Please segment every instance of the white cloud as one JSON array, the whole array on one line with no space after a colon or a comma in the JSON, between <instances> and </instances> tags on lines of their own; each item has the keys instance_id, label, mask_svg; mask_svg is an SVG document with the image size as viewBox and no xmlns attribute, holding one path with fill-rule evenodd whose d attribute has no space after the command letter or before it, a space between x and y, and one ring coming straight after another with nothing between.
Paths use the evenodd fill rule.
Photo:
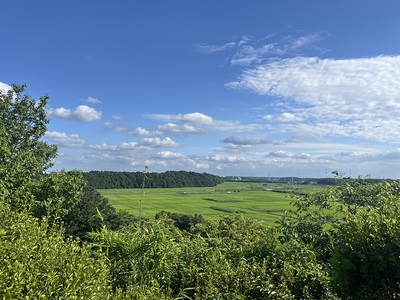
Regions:
<instances>
[{"instance_id":1,"label":"white cloud","mask_svg":"<svg viewBox=\"0 0 400 300\"><path fill-rule=\"evenodd\" d=\"M240 136L231 136L222 140L222 142L227 143L238 145L253 145L268 144L272 144L275 142L269 139L261 138L246 137Z\"/></svg>"},{"instance_id":2,"label":"white cloud","mask_svg":"<svg viewBox=\"0 0 400 300\"><path fill-rule=\"evenodd\" d=\"M255 146L251 145L242 145L229 143L228 145L222 148L216 148L215 150L216 152L220 152L235 153L246 152L250 150Z\"/></svg>"},{"instance_id":3,"label":"white cloud","mask_svg":"<svg viewBox=\"0 0 400 300\"><path fill-rule=\"evenodd\" d=\"M85 101L89 103L101 103L101 101L99 99L92 97L89 96Z\"/></svg>"},{"instance_id":4,"label":"white cloud","mask_svg":"<svg viewBox=\"0 0 400 300\"><path fill-rule=\"evenodd\" d=\"M209 116L202 113L196 112L193 113L181 114L170 115L172 114L148 114L144 116L146 117L161 121L180 122L197 124L200 125L211 125L213 122L213 118Z\"/></svg>"},{"instance_id":5,"label":"white cloud","mask_svg":"<svg viewBox=\"0 0 400 300\"><path fill-rule=\"evenodd\" d=\"M201 134L203 134L217 131L236 132L252 131L264 128L264 125L256 124L242 124L236 121L215 120L210 116L197 112L193 113L183 114L148 114L143 116L148 118L160 121L168 121L168 123L157 125L157 132L172 135Z\"/></svg>"},{"instance_id":6,"label":"white cloud","mask_svg":"<svg viewBox=\"0 0 400 300\"><path fill-rule=\"evenodd\" d=\"M266 114L268 115L265 115L262 117L263 119L268 121L273 119L273 116L270 114Z\"/></svg>"},{"instance_id":7,"label":"white cloud","mask_svg":"<svg viewBox=\"0 0 400 300\"><path fill-rule=\"evenodd\" d=\"M279 116L278 116L277 120L283 122L288 122L301 121L301 118L296 117L295 115L291 113L286 112L284 113L283 113Z\"/></svg>"},{"instance_id":8,"label":"white cloud","mask_svg":"<svg viewBox=\"0 0 400 300\"><path fill-rule=\"evenodd\" d=\"M81 121L86 122L95 121L101 119L102 113L101 111L97 111L97 110L91 107L84 105L79 105L73 111L69 109L62 107L54 109L55 110L51 109L48 111L48 115L51 116L60 118L64 119Z\"/></svg>"},{"instance_id":9,"label":"white cloud","mask_svg":"<svg viewBox=\"0 0 400 300\"><path fill-rule=\"evenodd\" d=\"M157 157L164 159L175 159L185 157L180 153L179 153L168 151L162 151L164 152L159 152L155 155L157 155Z\"/></svg>"},{"instance_id":10,"label":"white cloud","mask_svg":"<svg viewBox=\"0 0 400 300\"><path fill-rule=\"evenodd\" d=\"M253 63L259 63L263 61L268 54L274 54L276 51L276 45L272 44L266 44L258 47L257 47L250 45L246 45L239 48L232 58L231 63L234 65L245 65L243 66L249 65Z\"/></svg>"},{"instance_id":11,"label":"white cloud","mask_svg":"<svg viewBox=\"0 0 400 300\"><path fill-rule=\"evenodd\" d=\"M160 139L159 137L155 137L153 138L143 138L140 142L139 140L138 145L142 146L151 147L151 148L156 147L178 147L179 145L178 143L174 141L171 138L167 137L163 138L165 139Z\"/></svg>"},{"instance_id":12,"label":"white cloud","mask_svg":"<svg viewBox=\"0 0 400 300\"><path fill-rule=\"evenodd\" d=\"M321 50L314 47L314 44L327 36L327 32L306 33L302 33L294 35L283 35L286 30L280 31L282 32L272 34L260 39L254 39L248 36L242 36L238 42L231 42L220 45L212 45L202 44L197 46L197 51L207 54L211 54L217 52L221 52L225 51L230 53L230 64L235 65L248 66L254 64L260 64L271 58L287 55L299 55L304 51L306 52L310 50Z\"/></svg>"},{"instance_id":13,"label":"white cloud","mask_svg":"<svg viewBox=\"0 0 400 300\"><path fill-rule=\"evenodd\" d=\"M242 162L245 160L244 159L238 156L230 155L225 155L215 154L213 155L195 155L189 156L192 158L203 159L203 160L216 162L223 163L233 163Z\"/></svg>"},{"instance_id":14,"label":"white cloud","mask_svg":"<svg viewBox=\"0 0 400 300\"><path fill-rule=\"evenodd\" d=\"M7 93L11 88L12 87L7 84L2 82L0 82L0 92L5 93Z\"/></svg>"},{"instance_id":15,"label":"white cloud","mask_svg":"<svg viewBox=\"0 0 400 300\"><path fill-rule=\"evenodd\" d=\"M303 119L303 124L294 126L287 124L282 126L279 130L291 130L298 132L318 133L322 135L331 135L360 137L370 139L396 141L400 140L400 133L397 129L400 125L400 120L398 116L400 112L400 56L380 56L378 57L340 60L299 57L274 61L258 67L244 71L237 81L226 84L232 88L247 89L262 95L280 97L277 99L291 99L296 104L293 108L280 116L281 120L291 120L296 116L297 120Z\"/></svg>"},{"instance_id":16,"label":"white cloud","mask_svg":"<svg viewBox=\"0 0 400 300\"><path fill-rule=\"evenodd\" d=\"M145 128L141 127L138 127L128 133L131 135L136 136L161 136L162 134L162 132L160 131L151 131Z\"/></svg>"},{"instance_id":17,"label":"white cloud","mask_svg":"<svg viewBox=\"0 0 400 300\"><path fill-rule=\"evenodd\" d=\"M309 33L304 35L298 36L291 37L293 36L291 36L286 39L288 43L282 49L286 52L291 52L295 51L309 47L313 47L316 43L323 39L327 36L326 32L322 31L322 32L313 33Z\"/></svg>"},{"instance_id":18,"label":"white cloud","mask_svg":"<svg viewBox=\"0 0 400 300\"><path fill-rule=\"evenodd\" d=\"M200 127L193 126L188 124L180 124L180 125L172 123L168 123L157 126L158 130L166 133L173 134L198 134L205 133L206 131Z\"/></svg>"},{"instance_id":19,"label":"white cloud","mask_svg":"<svg viewBox=\"0 0 400 300\"><path fill-rule=\"evenodd\" d=\"M113 147L113 149L124 150L131 150L136 149L139 144L138 142L124 142L122 143L116 147Z\"/></svg>"},{"instance_id":20,"label":"white cloud","mask_svg":"<svg viewBox=\"0 0 400 300\"><path fill-rule=\"evenodd\" d=\"M293 153L287 151L281 150L277 150L279 151L271 152L267 155L274 157L293 157Z\"/></svg>"},{"instance_id":21,"label":"white cloud","mask_svg":"<svg viewBox=\"0 0 400 300\"><path fill-rule=\"evenodd\" d=\"M179 147L179 144L168 137L161 139L158 136L153 138L144 138L138 141L124 142L114 146L105 144L90 145L89 147L93 149L100 150L118 151L131 150L135 150L140 151L145 150L150 151L155 148L172 147Z\"/></svg>"},{"instance_id":22,"label":"white cloud","mask_svg":"<svg viewBox=\"0 0 400 300\"><path fill-rule=\"evenodd\" d=\"M150 135L150 131L142 127L137 127L137 129L136 127L132 133L138 135Z\"/></svg>"},{"instance_id":23,"label":"white cloud","mask_svg":"<svg viewBox=\"0 0 400 300\"><path fill-rule=\"evenodd\" d=\"M72 147L77 146L81 146L85 144L84 140L80 138L78 134L73 134L67 135L66 133L53 131L48 131L50 132L46 132L45 137L51 141L63 146Z\"/></svg>"},{"instance_id":24,"label":"white cloud","mask_svg":"<svg viewBox=\"0 0 400 300\"><path fill-rule=\"evenodd\" d=\"M114 123L113 123L109 121L105 122L102 124L107 128L113 128L114 127Z\"/></svg>"},{"instance_id":25,"label":"white cloud","mask_svg":"<svg viewBox=\"0 0 400 300\"><path fill-rule=\"evenodd\" d=\"M216 52L220 52L228 50L234 47L235 45L235 43L231 42L220 45L214 45L202 44L198 44L196 47L197 51L207 54L212 54Z\"/></svg>"},{"instance_id":26,"label":"white cloud","mask_svg":"<svg viewBox=\"0 0 400 300\"><path fill-rule=\"evenodd\" d=\"M300 159L310 159L311 157L311 155L307 153L300 153L300 154L295 156L295 158Z\"/></svg>"}]
</instances>

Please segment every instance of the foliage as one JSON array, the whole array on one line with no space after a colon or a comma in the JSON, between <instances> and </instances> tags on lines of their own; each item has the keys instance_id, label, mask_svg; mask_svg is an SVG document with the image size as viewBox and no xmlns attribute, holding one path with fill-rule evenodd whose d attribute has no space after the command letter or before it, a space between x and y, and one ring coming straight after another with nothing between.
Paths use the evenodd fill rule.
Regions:
<instances>
[{"instance_id":1,"label":"foliage","mask_svg":"<svg viewBox=\"0 0 400 300\"><path fill-rule=\"evenodd\" d=\"M400 204L398 195L392 195L378 201L380 207L358 207L356 211L345 208L344 213L344 222L337 227L337 236L335 241L332 262L333 279L337 285L339 293L345 298L364 299L397 299L400 295ZM387 190L391 190L393 186L387 184ZM382 188L378 185L377 189Z\"/></svg>"},{"instance_id":2,"label":"foliage","mask_svg":"<svg viewBox=\"0 0 400 300\"><path fill-rule=\"evenodd\" d=\"M185 214L166 212L167 211L162 211L158 213L157 213L155 217L156 220L159 219L163 218L170 219L174 221L174 225L180 229L181 230L190 230L190 228L199 224L204 224L208 223L202 216L201 214L196 214L193 216Z\"/></svg>"},{"instance_id":3,"label":"foliage","mask_svg":"<svg viewBox=\"0 0 400 300\"><path fill-rule=\"evenodd\" d=\"M55 227L51 228L45 218L39 225L38 220L25 212L16 212L11 210L9 206L3 202L0 207L0 299L107 299L109 294L108 279L108 269L104 257L100 254L94 255L90 246L82 245L71 240L64 241L63 233Z\"/></svg>"},{"instance_id":4,"label":"foliage","mask_svg":"<svg viewBox=\"0 0 400 300\"><path fill-rule=\"evenodd\" d=\"M41 174L52 165L51 161L56 155L57 147L52 145L49 145L41 140L47 129L46 125L48 122L46 115L45 107L49 96L44 96L37 102L29 96L23 94L25 86L21 86L13 85L11 90L6 93L0 92L0 192L0 198L5 200L16 207L24 206L31 197L24 187L30 182L39 174Z\"/></svg>"},{"instance_id":5,"label":"foliage","mask_svg":"<svg viewBox=\"0 0 400 300\"><path fill-rule=\"evenodd\" d=\"M341 185L330 187L320 192L314 193L306 197L296 197L293 202L296 210L290 212L281 220L280 227L282 231L280 239L283 244L304 243L316 256L318 261L332 275L331 284L332 288L342 299L394 299L400 297L400 259L400 214L400 183L395 181L372 184L361 179L349 181L342 181Z\"/></svg>"},{"instance_id":6,"label":"foliage","mask_svg":"<svg viewBox=\"0 0 400 300\"><path fill-rule=\"evenodd\" d=\"M174 287L174 283L178 278L176 272L179 266L180 254L181 249L180 244L182 236L180 231L170 223L161 222L149 223L142 222L140 227L135 223L121 231L112 231L105 228L100 233L91 233L95 244L99 247L101 251L107 255L110 265L112 280L112 285L115 290L133 290L147 288L160 290L166 296L170 295L171 291Z\"/></svg>"},{"instance_id":7,"label":"foliage","mask_svg":"<svg viewBox=\"0 0 400 300\"><path fill-rule=\"evenodd\" d=\"M113 287L116 295L123 295L130 299L160 298L165 299L181 298L194 299L299 299L303 298L336 299L330 292L327 273L317 261L311 251L306 250L301 246L292 246L280 247L275 237L276 231L258 222L241 217L233 218L228 217L214 223L198 223L191 228L190 232L178 230L170 219L161 218L153 222L142 223L142 226L134 225L117 232L105 229L93 235L95 243L101 252L106 254L109 260Z\"/></svg>"},{"instance_id":8,"label":"foliage","mask_svg":"<svg viewBox=\"0 0 400 300\"><path fill-rule=\"evenodd\" d=\"M134 216L122 211L117 212L115 208L108 203L108 199L104 197L98 192L92 188L88 187L84 187L83 194L79 200L62 219L65 229L66 236L72 236L81 240L88 240L90 232L99 231L104 224L109 230L117 230L124 226L128 225L137 221L137 220Z\"/></svg>"},{"instance_id":9,"label":"foliage","mask_svg":"<svg viewBox=\"0 0 400 300\"><path fill-rule=\"evenodd\" d=\"M42 174L37 176L34 181L30 183L27 187L30 191L31 195L33 196L32 201L31 211L33 215L38 218L45 216L54 220L58 220L62 218L76 205L83 194L83 190L85 185L83 178L82 173L76 170L68 172L63 170L59 172L52 172L48 174Z\"/></svg>"},{"instance_id":10,"label":"foliage","mask_svg":"<svg viewBox=\"0 0 400 300\"><path fill-rule=\"evenodd\" d=\"M201 173L182 171L168 171L163 173L133 172L94 171L84 173L84 176L90 186L96 189L127 188L166 188L189 187L202 187L215 186L224 181L221 177L205 173ZM145 186L142 185L145 181Z\"/></svg>"}]
</instances>

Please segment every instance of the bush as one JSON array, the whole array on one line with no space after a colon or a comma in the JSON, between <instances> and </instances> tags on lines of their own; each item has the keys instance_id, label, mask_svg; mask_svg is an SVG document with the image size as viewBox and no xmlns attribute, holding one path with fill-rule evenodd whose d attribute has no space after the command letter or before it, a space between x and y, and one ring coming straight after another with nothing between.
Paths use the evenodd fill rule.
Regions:
<instances>
[{"instance_id":1,"label":"bush","mask_svg":"<svg viewBox=\"0 0 400 300\"><path fill-rule=\"evenodd\" d=\"M108 271L105 258L102 254L94 254L89 247L70 240L64 241L63 232L49 225L45 218L39 224L37 219L30 216L25 212L18 213L11 211L7 206L0 202L0 299L105 299L109 298Z\"/></svg>"}]
</instances>

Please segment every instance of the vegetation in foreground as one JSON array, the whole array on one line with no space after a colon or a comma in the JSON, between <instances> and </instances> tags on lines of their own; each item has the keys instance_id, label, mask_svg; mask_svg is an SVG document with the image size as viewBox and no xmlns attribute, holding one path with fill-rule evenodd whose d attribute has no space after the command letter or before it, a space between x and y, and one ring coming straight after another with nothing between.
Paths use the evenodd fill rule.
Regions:
<instances>
[{"instance_id":1,"label":"vegetation in foreground","mask_svg":"<svg viewBox=\"0 0 400 300\"><path fill-rule=\"evenodd\" d=\"M239 216L222 218L216 221L207 221L197 215L190 218L188 227L177 226L184 216L163 212L153 221L134 219L123 213L116 212L96 190L86 188L82 173L75 171L44 174L57 152L57 148L40 141L46 130L47 119L44 108L48 97L43 97L37 102L22 93L23 87L13 86L13 91L0 95L0 152L0 298L5 299L396 299L400 297L400 183L395 181L369 184L362 180L347 182L305 196L297 195L292 200L293 209L287 212L275 226L268 227L258 221Z\"/></svg>"}]
</instances>

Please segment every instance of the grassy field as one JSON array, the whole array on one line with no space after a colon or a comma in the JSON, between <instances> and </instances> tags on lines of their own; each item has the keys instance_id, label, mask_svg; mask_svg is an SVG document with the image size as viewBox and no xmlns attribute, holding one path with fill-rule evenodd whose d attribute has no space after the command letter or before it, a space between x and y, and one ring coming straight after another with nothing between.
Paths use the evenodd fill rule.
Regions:
<instances>
[{"instance_id":1,"label":"grassy field","mask_svg":"<svg viewBox=\"0 0 400 300\"><path fill-rule=\"evenodd\" d=\"M288 193L307 193L320 187L313 185L305 185L248 183L240 182L226 182L215 187L195 188L173 188L151 189L108 189L98 190L102 195L108 198L110 203L117 209L123 209L138 217L141 210L143 218L153 219L155 214L163 210L174 213L193 214L201 214L205 219L214 220L226 215L233 215L242 214L247 217L265 221L265 222L272 223L278 219L285 211L291 208L290 204L290 200L287 196Z\"/></svg>"}]
</instances>

